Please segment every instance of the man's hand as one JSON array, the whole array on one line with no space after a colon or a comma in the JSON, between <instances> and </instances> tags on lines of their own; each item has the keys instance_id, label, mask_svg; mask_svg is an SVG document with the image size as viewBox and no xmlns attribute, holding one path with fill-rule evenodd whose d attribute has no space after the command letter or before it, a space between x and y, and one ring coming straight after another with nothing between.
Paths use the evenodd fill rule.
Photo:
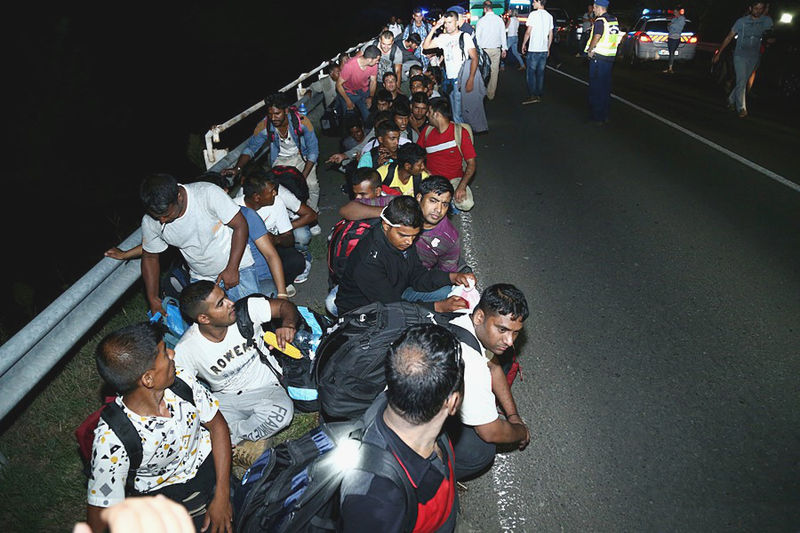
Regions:
<instances>
[{"instance_id":1,"label":"man's hand","mask_svg":"<svg viewBox=\"0 0 800 533\"><path fill-rule=\"evenodd\" d=\"M195 529L193 522L185 507L161 495L147 496L129 497L111 507L103 509L100 513L100 517L103 523L107 524L108 530L113 533L193 533ZM74 526L73 533L92 533L91 529L87 523L79 523Z\"/></svg>"},{"instance_id":2,"label":"man's hand","mask_svg":"<svg viewBox=\"0 0 800 533\"><path fill-rule=\"evenodd\" d=\"M224 288L226 291L234 287L239 284L239 272L237 268L231 267L226 267L220 274L216 280L217 285L222 280L224 284Z\"/></svg>"},{"instance_id":3,"label":"man's hand","mask_svg":"<svg viewBox=\"0 0 800 533\"><path fill-rule=\"evenodd\" d=\"M355 106L351 99L347 98L345 100L347 110L353 110Z\"/></svg>"},{"instance_id":4,"label":"man's hand","mask_svg":"<svg viewBox=\"0 0 800 533\"><path fill-rule=\"evenodd\" d=\"M454 272L449 274L450 279L453 284L461 285L465 287L474 287L476 283L476 276L472 273Z\"/></svg>"},{"instance_id":5,"label":"man's hand","mask_svg":"<svg viewBox=\"0 0 800 533\"><path fill-rule=\"evenodd\" d=\"M103 256L118 260L123 260L127 259L126 253L121 250L121 249L117 247L113 247L105 252Z\"/></svg>"},{"instance_id":6,"label":"man's hand","mask_svg":"<svg viewBox=\"0 0 800 533\"><path fill-rule=\"evenodd\" d=\"M440 301L434 303L434 311L441 313L447 313L456 311L462 309L466 309L469 307L467 301L459 296L454 296L447 297L447 299Z\"/></svg>"},{"instance_id":7,"label":"man's hand","mask_svg":"<svg viewBox=\"0 0 800 533\"><path fill-rule=\"evenodd\" d=\"M465 86L465 91L468 92L472 92L472 91L474 87L474 78L469 78L466 83Z\"/></svg>"},{"instance_id":8,"label":"man's hand","mask_svg":"<svg viewBox=\"0 0 800 533\"><path fill-rule=\"evenodd\" d=\"M233 517L231 502L227 494L216 494L208 506L201 532L206 532L211 525L211 533L233 533L232 523Z\"/></svg>"},{"instance_id":9,"label":"man's hand","mask_svg":"<svg viewBox=\"0 0 800 533\"><path fill-rule=\"evenodd\" d=\"M454 201L459 203L464 201L467 199L467 195L466 186L462 187L460 183L459 185L455 191ZM463 184L463 179L462 182Z\"/></svg>"},{"instance_id":10,"label":"man's hand","mask_svg":"<svg viewBox=\"0 0 800 533\"><path fill-rule=\"evenodd\" d=\"M365 99L366 108L367 106L368 110L372 106L372 102L373 98L370 96Z\"/></svg>"},{"instance_id":11,"label":"man's hand","mask_svg":"<svg viewBox=\"0 0 800 533\"><path fill-rule=\"evenodd\" d=\"M390 161L391 157L389 150L381 146L378 151L378 165L382 165Z\"/></svg>"},{"instance_id":12,"label":"man's hand","mask_svg":"<svg viewBox=\"0 0 800 533\"><path fill-rule=\"evenodd\" d=\"M342 153L336 153L332 155L326 160L326 163L331 163L340 164L343 160L347 158L346 154Z\"/></svg>"},{"instance_id":13,"label":"man's hand","mask_svg":"<svg viewBox=\"0 0 800 533\"><path fill-rule=\"evenodd\" d=\"M276 328L275 333L278 345L281 350L285 349L286 343L291 343L294 339L296 332L296 328L292 326L283 326Z\"/></svg>"},{"instance_id":14,"label":"man's hand","mask_svg":"<svg viewBox=\"0 0 800 533\"><path fill-rule=\"evenodd\" d=\"M527 426L522 419L518 414L513 414L506 418L510 423L523 426L525 428L526 434L525 438L520 441L518 445L518 450L522 451L527 447L530 442L531 438L530 431Z\"/></svg>"},{"instance_id":15,"label":"man's hand","mask_svg":"<svg viewBox=\"0 0 800 533\"><path fill-rule=\"evenodd\" d=\"M224 176L233 176L235 177L239 175L241 170L238 166L228 168L222 170L221 173Z\"/></svg>"},{"instance_id":16,"label":"man's hand","mask_svg":"<svg viewBox=\"0 0 800 533\"><path fill-rule=\"evenodd\" d=\"M155 298L151 300L150 299L149 304L150 309L152 316L159 312L162 316L166 316L166 312L162 304L161 299Z\"/></svg>"}]
</instances>

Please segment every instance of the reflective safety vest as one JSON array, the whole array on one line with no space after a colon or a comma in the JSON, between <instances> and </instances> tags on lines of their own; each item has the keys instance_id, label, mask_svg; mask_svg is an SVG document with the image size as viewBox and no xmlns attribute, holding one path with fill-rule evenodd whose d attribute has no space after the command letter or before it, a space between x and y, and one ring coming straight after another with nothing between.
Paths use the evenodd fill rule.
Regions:
<instances>
[{"instance_id":1,"label":"reflective safety vest","mask_svg":"<svg viewBox=\"0 0 800 533\"><path fill-rule=\"evenodd\" d=\"M594 53L598 55L609 57L614 57L616 53L621 37L618 20L609 21L606 13L598 17L603 19L604 25L604 30L602 35L594 48ZM592 25L590 36L584 51L587 52L594 36L594 25Z\"/></svg>"}]
</instances>

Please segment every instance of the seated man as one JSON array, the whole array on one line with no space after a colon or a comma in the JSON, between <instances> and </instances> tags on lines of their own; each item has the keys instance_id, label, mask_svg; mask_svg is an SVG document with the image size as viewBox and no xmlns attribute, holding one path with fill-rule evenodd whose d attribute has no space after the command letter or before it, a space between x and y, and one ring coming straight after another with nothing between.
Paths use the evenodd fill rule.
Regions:
<instances>
[{"instance_id":1,"label":"seated man","mask_svg":"<svg viewBox=\"0 0 800 533\"><path fill-rule=\"evenodd\" d=\"M459 481L474 477L487 469L494 459L497 444L513 444L523 451L530 441L530 432L520 416L506 377L498 358L511 348L528 315L528 307L524 294L511 284L496 284L485 289L473 313L460 316L450 322L474 333L485 353L478 352L465 343L460 343L465 364L465 393L461 411L461 420L453 419L447 423L447 430L453 442L456 459L456 477ZM506 416L500 418L497 409L498 404Z\"/></svg>"},{"instance_id":2,"label":"seated man","mask_svg":"<svg viewBox=\"0 0 800 533\"><path fill-rule=\"evenodd\" d=\"M409 125L411 113L411 109L407 99L403 100L397 100L392 104L393 120L400 130L401 138L407 138L411 143L416 143L420 134Z\"/></svg>"},{"instance_id":3,"label":"seated man","mask_svg":"<svg viewBox=\"0 0 800 533\"><path fill-rule=\"evenodd\" d=\"M285 206L291 223L295 248L303 254L305 261L305 269L299 277L301 281L296 280L299 284L308 277L313 259L309 246L315 228L319 228L317 212L309 207L305 201L301 201L290 189L282 184L278 186L277 196ZM284 183L283 176L290 180L293 176L300 177L294 167L276 165L270 170L278 183Z\"/></svg>"},{"instance_id":4,"label":"seated man","mask_svg":"<svg viewBox=\"0 0 800 533\"><path fill-rule=\"evenodd\" d=\"M243 195L235 198L236 202L257 212L259 216L263 221L281 260L286 285L304 282L307 278L311 263L307 262L303 254L296 249L292 224L285 205L278 195L279 185L273 181L271 172L259 167L247 170L242 187Z\"/></svg>"},{"instance_id":5,"label":"seated man","mask_svg":"<svg viewBox=\"0 0 800 533\"><path fill-rule=\"evenodd\" d=\"M237 317L234 305L217 286L209 282L197 282L185 287L180 296L180 309L193 323L175 346L175 362L189 375L203 380L218 399L220 408L230 429L230 439L235 446L245 441L255 442L268 438L290 424L293 416L293 403L273 372L261 359L259 352L269 353L263 339L263 324L272 321L277 323L275 334L281 347L293 340L300 321L300 315L295 305L287 300L253 296L247 300L247 310L254 325L254 339L243 338L237 326ZM274 360L270 363L277 369L278 363Z\"/></svg>"},{"instance_id":6,"label":"seated man","mask_svg":"<svg viewBox=\"0 0 800 533\"><path fill-rule=\"evenodd\" d=\"M336 62L331 62L324 69L326 76L312 83L310 87L313 93L323 93L323 105L327 109L337 102L336 83L341 72L341 66ZM343 114L343 109L339 111Z\"/></svg>"},{"instance_id":7,"label":"seated man","mask_svg":"<svg viewBox=\"0 0 800 533\"><path fill-rule=\"evenodd\" d=\"M291 295L285 281L281 259L274 245L264 222L254 209L244 206L240 208L247 222L249 230L248 245L254 258L260 293L270 297L287 298L295 294L293 290Z\"/></svg>"},{"instance_id":8,"label":"seated man","mask_svg":"<svg viewBox=\"0 0 800 533\"><path fill-rule=\"evenodd\" d=\"M387 90L392 97L392 105L399 100L405 101L408 104L408 97L400 92L400 88L398 83L397 76L394 72L387 72L383 76L383 85L385 90Z\"/></svg>"},{"instance_id":9,"label":"seated man","mask_svg":"<svg viewBox=\"0 0 800 533\"><path fill-rule=\"evenodd\" d=\"M405 491L390 480L363 468L348 470L342 482L340 493L340 531L349 532L376 531L387 533L406 531L426 531L451 532L455 530L457 511L455 500L457 490L454 472L452 447L442 428L446 419L457 412L463 389L463 366L459 344L454 335L444 328L433 324L411 326L391 347L386 360L387 389L370 408L367 417L374 420L369 422L363 437L363 441L390 451L406 472L417 498L416 521L410 524L407 518L409 511Z\"/></svg>"},{"instance_id":10,"label":"seated man","mask_svg":"<svg viewBox=\"0 0 800 533\"><path fill-rule=\"evenodd\" d=\"M469 287L475 285L475 276L470 273L445 272L440 270L428 270L422 264L413 245L414 241L422 229L423 221L421 209L416 199L406 196L397 196L389 203L380 216L381 223L368 232L357 244L348 258L335 301L338 312L343 313L376 301L388 303L402 300L403 292L409 287L420 292L430 292L455 284ZM453 296L433 303L421 304L440 312L449 312L464 308L468 305L462 298Z\"/></svg>"},{"instance_id":11,"label":"seated man","mask_svg":"<svg viewBox=\"0 0 800 533\"><path fill-rule=\"evenodd\" d=\"M364 167L377 168L386 163L391 161L396 160L398 147L400 138L400 131L394 121L386 121L376 126L377 145L362 153L358 163L358 168Z\"/></svg>"},{"instance_id":12,"label":"seated man","mask_svg":"<svg viewBox=\"0 0 800 533\"><path fill-rule=\"evenodd\" d=\"M368 151L378 144L375 128L382 123L387 121L391 121L393 116L392 111L388 110L376 114L375 119L375 126L366 133L362 141L354 147L344 152L336 153L332 154L326 161L326 163L333 164L340 164L339 170L344 170L351 164L355 165L354 161L357 162L364 151Z\"/></svg>"},{"instance_id":13,"label":"seated man","mask_svg":"<svg viewBox=\"0 0 800 533\"><path fill-rule=\"evenodd\" d=\"M119 394L115 401L141 439L141 461L134 473L130 471L131 460L124 442L101 417L95 431L87 496L87 521L95 533L106 530L106 525L100 515L102 510L124 500L126 496L161 494L184 505L192 516L196 528L224 530L232 521L229 483L231 458L230 437L225 419L218 409L218 402L207 389L188 376L182 377L186 398L191 391L192 402L174 392L176 374L173 353L164 343L162 329L156 324L138 323L110 333L99 344L96 351L96 362L100 377Z\"/></svg>"},{"instance_id":14,"label":"seated man","mask_svg":"<svg viewBox=\"0 0 800 533\"><path fill-rule=\"evenodd\" d=\"M206 279L223 284L224 288L232 298L241 298L258 290L258 282L252 255L247 245L248 235L247 223L237 204L218 186L205 182L179 184L175 178L166 174L155 174L143 179L140 188L140 197L146 213L142 219L142 251L141 270L148 304L152 313L160 312L165 315L159 296L160 264L159 255L171 245L179 249L189 267L192 280Z\"/></svg>"},{"instance_id":15,"label":"seated man","mask_svg":"<svg viewBox=\"0 0 800 533\"><path fill-rule=\"evenodd\" d=\"M354 148L365 139L365 131L360 119L352 116L346 123L345 127L348 135L341 139L341 151L346 152Z\"/></svg>"},{"instance_id":16,"label":"seated man","mask_svg":"<svg viewBox=\"0 0 800 533\"><path fill-rule=\"evenodd\" d=\"M391 161L384 164L377 169L382 181L382 191L384 195L396 196L405 194L412 196L417 192L422 181L431 176L426 170L426 155L424 149L414 143L408 143L398 148L396 161Z\"/></svg>"},{"instance_id":17,"label":"seated man","mask_svg":"<svg viewBox=\"0 0 800 533\"><path fill-rule=\"evenodd\" d=\"M388 90L381 88L376 91L373 105L370 109L370 113L365 121L365 125L370 128L375 126L375 116L382 111L388 111L390 108L393 100L393 96Z\"/></svg>"},{"instance_id":18,"label":"seated man","mask_svg":"<svg viewBox=\"0 0 800 533\"><path fill-rule=\"evenodd\" d=\"M409 118L409 125L417 134L415 142L418 142L419 136L424 128L429 124L427 119L428 105L428 96L419 92L411 95L411 114Z\"/></svg>"}]
</instances>

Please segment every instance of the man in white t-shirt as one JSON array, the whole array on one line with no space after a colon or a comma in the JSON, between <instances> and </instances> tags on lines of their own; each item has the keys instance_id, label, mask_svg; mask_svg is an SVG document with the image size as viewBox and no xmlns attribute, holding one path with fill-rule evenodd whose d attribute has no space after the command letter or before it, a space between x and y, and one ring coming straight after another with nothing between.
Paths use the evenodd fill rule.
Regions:
<instances>
[{"instance_id":1,"label":"man in white t-shirt","mask_svg":"<svg viewBox=\"0 0 800 533\"><path fill-rule=\"evenodd\" d=\"M293 194L289 199L289 191L285 191L282 198L279 193L283 189L272 178L272 172L261 167L247 169L243 182L242 194L233 199L237 203L255 210L264 222L282 262L286 284L299 283L306 281L312 264L295 245L295 236L293 224L284 197L292 203L297 199Z\"/></svg>"},{"instance_id":2,"label":"man in white t-shirt","mask_svg":"<svg viewBox=\"0 0 800 533\"><path fill-rule=\"evenodd\" d=\"M444 71L445 77L442 88L449 96L454 122L464 123L462 112L462 91L468 93L473 92L478 64L478 56L472 37L458 29L459 14L453 11L448 11L434 24L431 32L427 35L423 44L423 50L438 48L442 49L445 67ZM469 71L463 87L460 79L462 67L467 60ZM460 44L463 39L463 53Z\"/></svg>"},{"instance_id":3,"label":"man in white t-shirt","mask_svg":"<svg viewBox=\"0 0 800 533\"><path fill-rule=\"evenodd\" d=\"M118 393L113 409L120 409L141 441L139 467L131 471L134 440L116 434L125 428L118 424L110 425L102 418L98 421L94 436L91 460L91 473L87 489L87 521L94 532L104 531L107 525L101 515L102 510L138 494L162 495L183 505L190 513L198 530L212 526L212 531L224 531L232 519L229 482L231 453L230 438L225 418L219 411L219 402L208 390L189 376L182 377L183 383L177 382L173 351L165 346L162 329L153 323L144 322L124 327L107 335L97 346L96 359L98 371L104 382Z\"/></svg>"},{"instance_id":4,"label":"man in white t-shirt","mask_svg":"<svg viewBox=\"0 0 800 533\"><path fill-rule=\"evenodd\" d=\"M483 16L477 21L475 33L477 43L480 48L486 51L491 61L490 78L487 87L487 98L492 101L495 95L497 84L501 59L506 57L508 48L505 23L501 17L494 13L492 0L485 0L483 6Z\"/></svg>"},{"instance_id":5,"label":"man in white t-shirt","mask_svg":"<svg viewBox=\"0 0 800 533\"><path fill-rule=\"evenodd\" d=\"M515 444L523 451L530 441L530 432L520 416L498 356L502 356L512 346L528 315L528 307L524 294L511 284L494 284L484 291L479 302L471 315L466 314L455 319L450 322L472 332L479 342L485 353L480 353L466 343L461 343L465 369L464 379L465 387L464 397L460 412L461 420L451 420L447 430L453 442L456 460L456 479L461 480L471 478L483 472L493 461L497 444ZM504 418L498 415L498 404L504 413Z\"/></svg>"},{"instance_id":6,"label":"man in white t-shirt","mask_svg":"<svg viewBox=\"0 0 800 533\"><path fill-rule=\"evenodd\" d=\"M271 369L261 361L259 350L265 355L270 353L263 340L263 324L274 320L280 325L274 330L280 347L293 340L300 321L300 315L295 305L284 299L268 299L260 295L247 298L247 310L254 327L254 337L249 339L243 337L237 325L237 316L234 304L218 287L209 282L199 281L185 287L180 296L181 311L194 322L175 346L175 362L188 375L198 378L207 384L219 401L220 409L228 423L232 444L238 444L243 441L257 441L268 438L290 424L293 416L293 403ZM275 369L280 368L271 355L267 355Z\"/></svg>"},{"instance_id":7,"label":"man in white t-shirt","mask_svg":"<svg viewBox=\"0 0 800 533\"><path fill-rule=\"evenodd\" d=\"M171 245L179 249L188 264L192 280L209 280L221 284L231 298L238 299L258 291L258 281L253 258L247 245L248 235L248 225L237 204L219 186L205 182L179 184L174 177L166 174L154 174L144 179L140 187L140 197L146 213L142 219L142 252L141 269L148 303L152 313L160 312L165 315L159 296L160 265L158 256Z\"/></svg>"},{"instance_id":8,"label":"man in white t-shirt","mask_svg":"<svg viewBox=\"0 0 800 533\"><path fill-rule=\"evenodd\" d=\"M527 29L523 39L522 52L527 54L527 63L526 78L529 97L521 103L525 104L540 103L543 90L545 67L553 40L553 17L544 7L546 0L533 0L533 6L535 10L530 13L526 21Z\"/></svg>"}]
</instances>

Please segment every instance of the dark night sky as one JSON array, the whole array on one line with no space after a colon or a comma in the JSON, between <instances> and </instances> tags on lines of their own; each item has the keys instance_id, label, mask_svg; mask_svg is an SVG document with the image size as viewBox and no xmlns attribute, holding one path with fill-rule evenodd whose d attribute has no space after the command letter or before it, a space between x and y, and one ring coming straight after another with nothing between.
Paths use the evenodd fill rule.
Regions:
<instances>
[{"instance_id":1,"label":"dark night sky","mask_svg":"<svg viewBox=\"0 0 800 533\"><path fill-rule=\"evenodd\" d=\"M10 115L8 137L13 140L12 164L6 171L6 182L30 204L17 203L6 213L7 227L16 226L6 242L7 258L3 279L10 303L0 316L0 341L12 334L102 257L102 252L129 234L142 218L136 192L139 181L149 171L169 172L183 179L203 172L187 155L190 135L202 136L211 124L222 122L338 52L373 35L391 13L407 19L414 1L342 1L293 7L297 4L272 2L181 3L163 2L147 10L142 4L118 5L101 9L63 4L47 8L32 4L10 23L8 84L13 94L5 103ZM728 7L739 2L716 0L684 1L702 11L713 5ZM580 0L550 1L550 5L564 6L572 15L578 15L585 2ZM639 2L619 0L613 4L622 8L659 5L658 1ZM446 8L453 2L430 2ZM231 148L240 140L231 138ZM729 14L725 26L735 17Z\"/></svg>"}]
</instances>

